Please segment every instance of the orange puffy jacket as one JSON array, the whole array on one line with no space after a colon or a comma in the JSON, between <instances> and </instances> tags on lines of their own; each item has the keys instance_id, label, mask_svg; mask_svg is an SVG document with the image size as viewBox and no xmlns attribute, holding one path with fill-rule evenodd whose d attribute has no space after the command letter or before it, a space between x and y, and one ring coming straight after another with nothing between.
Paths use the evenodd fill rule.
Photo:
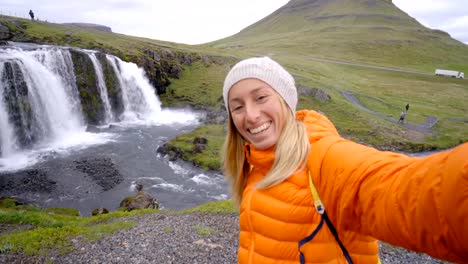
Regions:
<instances>
[{"instance_id":1,"label":"orange puffy jacket","mask_svg":"<svg viewBox=\"0 0 468 264\"><path fill-rule=\"evenodd\" d=\"M299 263L298 242L311 234L320 221L320 216L315 210L307 176L309 172L330 218L354 263L378 263L378 244L374 238L416 251L423 251L435 257L461 263L468 263L468 143L451 150L420 158L382 151L355 143L340 137L333 125L325 116L313 111L303 110L296 113L296 118L303 121L307 128L311 149L307 164L307 170L297 172L279 185L259 191L253 187L270 169L274 160L274 150L256 150L252 144L245 148L248 161L252 166L243 195L240 210L240 245L238 253L238 263ZM306 263L347 263L328 226L324 225L312 240L301 247Z\"/></svg>"}]
</instances>

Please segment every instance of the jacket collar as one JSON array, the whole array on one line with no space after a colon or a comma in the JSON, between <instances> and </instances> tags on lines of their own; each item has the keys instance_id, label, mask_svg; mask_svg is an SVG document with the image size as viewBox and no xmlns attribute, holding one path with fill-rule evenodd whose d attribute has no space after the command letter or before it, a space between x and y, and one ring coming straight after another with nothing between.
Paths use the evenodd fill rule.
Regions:
<instances>
[{"instance_id":1,"label":"jacket collar","mask_svg":"<svg viewBox=\"0 0 468 264\"><path fill-rule=\"evenodd\" d=\"M267 149L262 150L256 149L253 145L253 144L247 142L244 146L244 150L246 157L248 161L252 166L260 168L269 169L271 168L275 158L275 146L273 146Z\"/></svg>"}]
</instances>

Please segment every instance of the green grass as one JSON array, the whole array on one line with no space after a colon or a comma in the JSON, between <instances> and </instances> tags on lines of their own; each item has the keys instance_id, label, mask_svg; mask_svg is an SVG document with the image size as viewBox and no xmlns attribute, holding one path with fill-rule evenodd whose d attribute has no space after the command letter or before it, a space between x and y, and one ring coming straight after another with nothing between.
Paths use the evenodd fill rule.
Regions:
<instances>
[{"instance_id":1,"label":"green grass","mask_svg":"<svg viewBox=\"0 0 468 264\"><path fill-rule=\"evenodd\" d=\"M170 227L166 227L162 230L166 233L173 233L175 231L174 228Z\"/></svg>"},{"instance_id":2,"label":"green grass","mask_svg":"<svg viewBox=\"0 0 468 264\"><path fill-rule=\"evenodd\" d=\"M208 126L203 126L196 129L192 132L180 135L171 140L170 143L175 146L182 150L182 159L193 162L196 165L204 169L211 170L220 170L220 153L223 142L225 137L224 126L220 125L210 125ZM198 136L203 137L208 139L205 150L201 153L193 154L193 146L194 148L193 140Z\"/></svg>"},{"instance_id":3,"label":"green grass","mask_svg":"<svg viewBox=\"0 0 468 264\"><path fill-rule=\"evenodd\" d=\"M141 210L130 212L124 212L118 211L107 214L90 217L82 217L36 211L25 210L20 207L16 208L0 208L0 224L5 224L23 226L30 226L26 230L22 230L0 236L0 253L22 252L28 255L45 255L52 250L62 253L69 252L74 249L70 238L81 237L90 241L97 240L108 234L112 233L119 230L129 228L136 224L123 218L124 217L147 213L155 212L155 210Z\"/></svg>"},{"instance_id":4,"label":"green grass","mask_svg":"<svg viewBox=\"0 0 468 264\"><path fill-rule=\"evenodd\" d=\"M219 200L221 201L209 202L205 203L199 206L192 208L183 210L178 213L184 214L189 213L238 213L238 211L231 200Z\"/></svg>"},{"instance_id":5,"label":"green grass","mask_svg":"<svg viewBox=\"0 0 468 264\"><path fill-rule=\"evenodd\" d=\"M202 62L198 61L191 66L185 66L180 79L173 80L171 84L168 88L169 92L160 96L161 100L167 105L176 106L187 105L211 107L212 108L219 107L219 104L222 100L222 86L224 78L229 69L229 64L224 65L212 64L207 68Z\"/></svg>"},{"instance_id":6,"label":"green grass","mask_svg":"<svg viewBox=\"0 0 468 264\"><path fill-rule=\"evenodd\" d=\"M87 216L74 216L44 212L30 209L26 210L24 206L13 206L0 208L0 224L6 224L20 227L18 230L10 233L5 233L0 236L0 254L16 253L23 253L27 255L49 255L52 251L61 254L68 253L75 249L71 241L74 237L90 241L98 240L109 234L123 229L127 229L134 226L135 222L129 219L129 217L142 214L149 214L157 212L166 213L186 214L193 213L210 213L214 214L223 213L229 213L236 214L238 213L230 199L221 201L209 202L196 207L180 211L175 211L165 210L161 211L148 209L140 210L135 210L131 212L116 211L101 215L91 217ZM192 226L200 236L208 236L218 231L202 225ZM173 233L175 230L171 227L166 227L163 231L167 233Z\"/></svg>"},{"instance_id":7,"label":"green grass","mask_svg":"<svg viewBox=\"0 0 468 264\"><path fill-rule=\"evenodd\" d=\"M197 231L198 235L203 236L207 236L217 232L213 229L212 228L200 225L196 224L198 225L193 226L192 228Z\"/></svg>"}]
</instances>

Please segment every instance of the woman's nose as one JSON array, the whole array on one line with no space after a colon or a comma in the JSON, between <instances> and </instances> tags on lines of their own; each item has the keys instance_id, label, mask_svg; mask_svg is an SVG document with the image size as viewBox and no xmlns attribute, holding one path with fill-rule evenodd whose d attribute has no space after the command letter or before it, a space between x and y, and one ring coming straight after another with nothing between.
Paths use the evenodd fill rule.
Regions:
<instances>
[{"instance_id":1,"label":"woman's nose","mask_svg":"<svg viewBox=\"0 0 468 264\"><path fill-rule=\"evenodd\" d=\"M246 119L248 122L255 123L259 117L260 116L260 112L258 107L255 104L251 104L246 106Z\"/></svg>"}]
</instances>

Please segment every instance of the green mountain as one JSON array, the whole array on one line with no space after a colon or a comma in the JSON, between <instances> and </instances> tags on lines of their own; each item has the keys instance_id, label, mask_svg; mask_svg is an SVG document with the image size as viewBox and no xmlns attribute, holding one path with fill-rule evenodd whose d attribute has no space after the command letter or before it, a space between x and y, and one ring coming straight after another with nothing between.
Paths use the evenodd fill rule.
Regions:
<instances>
[{"instance_id":1,"label":"green mountain","mask_svg":"<svg viewBox=\"0 0 468 264\"><path fill-rule=\"evenodd\" d=\"M347 60L357 60L374 64L405 66L424 68L423 64L465 63L468 58L468 46L450 37L446 32L426 28L417 21L396 7L391 1L385 0L293 0L288 3L270 15L230 37L210 43L210 46L224 49L249 51L249 53L260 54L266 51L270 53L284 53L321 58Z\"/></svg>"},{"instance_id":2,"label":"green mountain","mask_svg":"<svg viewBox=\"0 0 468 264\"><path fill-rule=\"evenodd\" d=\"M428 69L429 65L457 63L463 64L468 61L468 46L450 37L446 32L426 28L417 21L399 9L389 0L293 0L288 3L270 15L230 37L207 44L213 47L229 50L240 50L253 54L285 54L297 56L365 62L373 64L412 67L418 69Z\"/></svg>"}]
</instances>

